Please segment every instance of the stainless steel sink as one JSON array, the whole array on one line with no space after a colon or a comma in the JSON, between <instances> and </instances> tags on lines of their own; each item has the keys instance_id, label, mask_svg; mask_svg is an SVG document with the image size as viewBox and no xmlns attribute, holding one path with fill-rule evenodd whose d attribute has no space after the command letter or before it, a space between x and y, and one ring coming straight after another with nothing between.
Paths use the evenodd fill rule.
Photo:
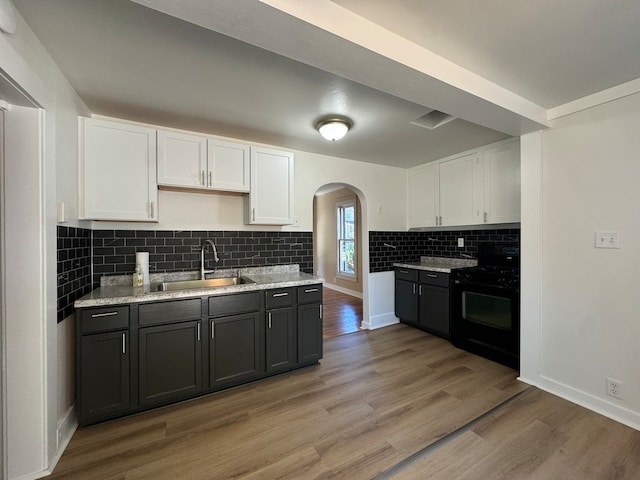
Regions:
<instances>
[{"instance_id":1,"label":"stainless steel sink","mask_svg":"<svg viewBox=\"0 0 640 480\"><path fill-rule=\"evenodd\" d=\"M244 284L252 284L256 282L245 277L225 277L221 278L216 278L201 280L191 280L166 282L159 284L158 289L160 291L169 291L204 288L211 288L229 286Z\"/></svg>"}]
</instances>

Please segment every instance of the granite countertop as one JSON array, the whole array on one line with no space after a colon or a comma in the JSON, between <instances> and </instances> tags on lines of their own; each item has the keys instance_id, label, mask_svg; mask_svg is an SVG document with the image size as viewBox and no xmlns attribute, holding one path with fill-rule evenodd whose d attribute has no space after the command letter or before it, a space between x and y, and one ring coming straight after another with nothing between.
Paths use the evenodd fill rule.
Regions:
<instances>
[{"instance_id":1,"label":"granite countertop","mask_svg":"<svg viewBox=\"0 0 640 480\"><path fill-rule=\"evenodd\" d=\"M394 263L395 267L407 268L423 270L446 273L450 273L453 269L476 266L478 261L475 259L452 258L442 257L420 257L420 261L405 263Z\"/></svg>"},{"instance_id":2,"label":"granite countertop","mask_svg":"<svg viewBox=\"0 0 640 480\"><path fill-rule=\"evenodd\" d=\"M164 274L150 274L151 284L143 287L132 287L132 275L111 276L102 278L100 287L75 301L74 306L78 308L82 308L130 303L156 301L218 295L267 289L289 287L313 284L324 282L323 278L299 271L298 265L288 265L284 266L218 270L206 278L233 276L246 277L256 283L218 287L214 287L172 291L158 291L159 284L165 281L188 280L197 279L200 272L183 272Z\"/></svg>"}]
</instances>

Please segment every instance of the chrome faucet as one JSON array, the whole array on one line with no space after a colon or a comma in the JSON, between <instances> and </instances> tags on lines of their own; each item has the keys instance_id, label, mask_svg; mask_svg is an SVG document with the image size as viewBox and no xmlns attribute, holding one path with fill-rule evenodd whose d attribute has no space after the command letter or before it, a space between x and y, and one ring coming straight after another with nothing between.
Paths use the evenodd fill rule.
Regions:
<instances>
[{"instance_id":1,"label":"chrome faucet","mask_svg":"<svg viewBox=\"0 0 640 480\"><path fill-rule=\"evenodd\" d=\"M216 247L213 241L209 239L205 239L203 243L200 250L200 261L201 265L200 272L201 280L205 280L205 274L214 272L211 270L205 270L205 252L207 244L211 246L213 253L215 263L219 262L219 258L218 256Z\"/></svg>"}]
</instances>

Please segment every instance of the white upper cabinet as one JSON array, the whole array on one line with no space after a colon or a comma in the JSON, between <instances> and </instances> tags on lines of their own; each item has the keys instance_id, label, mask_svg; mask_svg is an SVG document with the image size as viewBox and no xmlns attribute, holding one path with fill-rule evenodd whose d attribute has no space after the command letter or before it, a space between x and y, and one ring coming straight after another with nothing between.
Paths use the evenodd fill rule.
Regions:
<instances>
[{"instance_id":1,"label":"white upper cabinet","mask_svg":"<svg viewBox=\"0 0 640 480\"><path fill-rule=\"evenodd\" d=\"M208 141L208 176L209 187L214 189L221 190L243 192L249 192L250 188L250 147L247 145L210 139Z\"/></svg>"},{"instance_id":2,"label":"white upper cabinet","mask_svg":"<svg viewBox=\"0 0 640 480\"><path fill-rule=\"evenodd\" d=\"M408 219L409 227L426 227L439 225L439 175L438 164L427 164L416 168L409 173L409 183L408 194L409 192L408 207L409 217Z\"/></svg>"},{"instance_id":3,"label":"white upper cabinet","mask_svg":"<svg viewBox=\"0 0 640 480\"><path fill-rule=\"evenodd\" d=\"M504 223L516 223L520 221L520 165L519 144L518 140L511 140L414 168L409 173L408 197L409 227L458 226Z\"/></svg>"},{"instance_id":4,"label":"white upper cabinet","mask_svg":"<svg viewBox=\"0 0 640 480\"><path fill-rule=\"evenodd\" d=\"M520 188L521 184L520 169L520 142L513 142L493 149L487 150L484 154L484 206L483 219L485 223L508 223L520 221Z\"/></svg>"},{"instance_id":5,"label":"white upper cabinet","mask_svg":"<svg viewBox=\"0 0 640 480\"><path fill-rule=\"evenodd\" d=\"M439 187L440 197L440 225L468 225L481 223L482 193L482 171L481 156L477 154L470 154L459 158L440 163L440 183Z\"/></svg>"},{"instance_id":6,"label":"white upper cabinet","mask_svg":"<svg viewBox=\"0 0 640 480\"><path fill-rule=\"evenodd\" d=\"M241 144L223 141L193 134L169 131L158 130L158 185L167 186L240 192L246 193L250 190L250 167L249 146Z\"/></svg>"},{"instance_id":7,"label":"white upper cabinet","mask_svg":"<svg viewBox=\"0 0 640 480\"><path fill-rule=\"evenodd\" d=\"M123 221L157 221L156 148L156 130L142 126L83 117L79 119L80 126L79 171L80 219Z\"/></svg>"},{"instance_id":8,"label":"white upper cabinet","mask_svg":"<svg viewBox=\"0 0 640 480\"><path fill-rule=\"evenodd\" d=\"M158 150L158 185L200 188L206 188L207 175L207 139L200 136L169 131L158 130L157 134Z\"/></svg>"},{"instance_id":9,"label":"white upper cabinet","mask_svg":"<svg viewBox=\"0 0 640 480\"><path fill-rule=\"evenodd\" d=\"M293 174L294 160L293 153L289 152L256 147L251 147L251 187L249 197L248 223L255 224L287 225L293 223Z\"/></svg>"}]
</instances>

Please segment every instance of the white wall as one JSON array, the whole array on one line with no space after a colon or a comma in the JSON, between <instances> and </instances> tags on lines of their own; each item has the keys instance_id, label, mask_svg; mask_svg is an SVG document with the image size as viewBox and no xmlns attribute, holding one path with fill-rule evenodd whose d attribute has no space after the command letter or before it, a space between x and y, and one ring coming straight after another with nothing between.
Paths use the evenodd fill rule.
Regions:
<instances>
[{"instance_id":1,"label":"white wall","mask_svg":"<svg viewBox=\"0 0 640 480\"><path fill-rule=\"evenodd\" d=\"M522 290L522 379L640 429L640 383L638 379L640 324L639 266L640 262L640 134L640 94L636 94L554 120L551 129L522 138L523 183L522 236L523 271ZM622 234L622 249L594 249L596 230L616 230ZM606 395L605 376L623 382L623 399L619 400Z\"/></svg>"},{"instance_id":2,"label":"white wall","mask_svg":"<svg viewBox=\"0 0 640 480\"><path fill-rule=\"evenodd\" d=\"M25 162L11 177L7 171L7 182L16 192L4 192L11 211L21 218L6 233L6 245L14 245L7 255L19 262L8 275L21 289L20 294L11 295L13 306L6 319L7 327L6 344L13 346L7 352L7 378L11 385L7 400L8 414L9 478L34 478L50 467L60 453L58 439L65 441L72 432L73 422L61 417L61 412L68 412L74 394L68 390L73 372L70 362L58 365L59 345L73 349L73 326L65 323L57 324L56 311L56 194L69 199L68 209L77 212L76 191L77 175L74 171L77 155L77 114L88 112L48 54L19 15L15 35L0 34L0 70L43 109L41 114L32 108L37 123L21 121L31 115L11 116L20 112L17 108L10 110L7 116L7 129L13 129L12 139L17 147L13 153L7 152L6 161L8 166L16 160ZM29 296L25 295L24 285L29 285ZM61 424L65 428L58 437L58 428Z\"/></svg>"}]
</instances>

